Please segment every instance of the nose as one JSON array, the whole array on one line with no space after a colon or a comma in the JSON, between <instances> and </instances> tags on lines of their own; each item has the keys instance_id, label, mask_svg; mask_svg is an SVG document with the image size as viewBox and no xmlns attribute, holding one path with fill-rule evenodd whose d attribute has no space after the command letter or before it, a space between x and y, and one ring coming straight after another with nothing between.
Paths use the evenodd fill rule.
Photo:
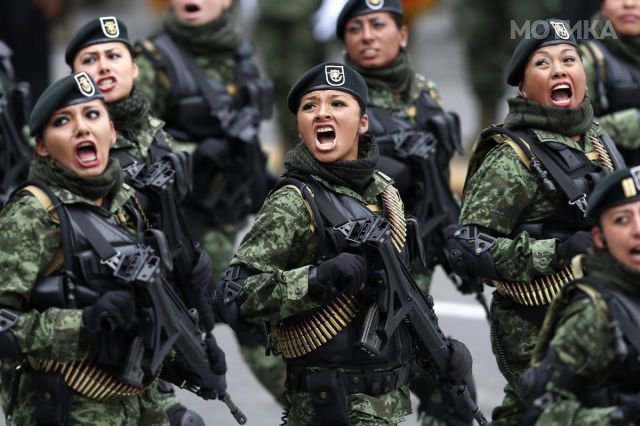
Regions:
<instances>
[{"instance_id":1,"label":"nose","mask_svg":"<svg viewBox=\"0 0 640 426\"><path fill-rule=\"evenodd\" d=\"M109 69L108 62L107 58L103 57L101 57L98 62L99 70L100 73L106 73Z\"/></svg>"},{"instance_id":2,"label":"nose","mask_svg":"<svg viewBox=\"0 0 640 426\"><path fill-rule=\"evenodd\" d=\"M371 40L373 37L373 32L371 26L367 23L366 22L363 26L362 32L363 40Z\"/></svg>"},{"instance_id":3,"label":"nose","mask_svg":"<svg viewBox=\"0 0 640 426\"><path fill-rule=\"evenodd\" d=\"M87 135L89 132L89 128L87 120L83 117L79 116L76 121L76 125L75 132L76 137L81 137Z\"/></svg>"},{"instance_id":4,"label":"nose","mask_svg":"<svg viewBox=\"0 0 640 426\"><path fill-rule=\"evenodd\" d=\"M636 5L636 1L638 0L623 0L623 7L628 8L634 7Z\"/></svg>"},{"instance_id":5,"label":"nose","mask_svg":"<svg viewBox=\"0 0 640 426\"><path fill-rule=\"evenodd\" d=\"M320 102L317 109L317 114L316 118L324 118L329 117L330 114L329 109L329 105L325 102Z\"/></svg>"},{"instance_id":6,"label":"nose","mask_svg":"<svg viewBox=\"0 0 640 426\"><path fill-rule=\"evenodd\" d=\"M635 212L634 217L633 215L633 220L631 232L633 237L640 238L640 212Z\"/></svg>"},{"instance_id":7,"label":"nose","mask_svg":"<svg viewBox=\"0 0 640 426\"><path fill-rule=\"evenodd\" d=\"M566 71L565 66L562 61L553 61L552 76L553 78L557 78L564 77L567 75Z\"/></svg>"}]
</instances>

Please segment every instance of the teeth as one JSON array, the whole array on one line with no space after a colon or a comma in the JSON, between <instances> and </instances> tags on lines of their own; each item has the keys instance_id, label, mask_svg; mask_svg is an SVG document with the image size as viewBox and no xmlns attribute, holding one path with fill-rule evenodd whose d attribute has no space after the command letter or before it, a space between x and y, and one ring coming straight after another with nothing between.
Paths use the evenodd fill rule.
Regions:
<instances>
[{"instance_id":1,"label":"teeth","mask_svg":"<svg viewBox=\"0 0 640 426\"><path fill-rule=\"evenodd\" d=\"M567 84L560 84L556 86L551 89L553 90L570 89L570 86Z\"/></svg>"},{"instance_id":2,"label":"teeth","mask_svg":"<svg viewBox=\"0 0 640 426\"><path fill-rule=\"evenodd\" d=\"M329 127L321 127L323 128L319 128L318 127L317 132L332 132L333 130L333 128Z\"/></svg>"},{"instance_id":3,"label":"teeth","mask_svg":"<svg viewBox=\"0 0 640 426\"><path fill-rule=\"evenodd\" d=\"M80 148L88 147L92 148L93 146L93 144L88 142L84 143L82 143L77 147Z\"/></svg>"}]
</instances>

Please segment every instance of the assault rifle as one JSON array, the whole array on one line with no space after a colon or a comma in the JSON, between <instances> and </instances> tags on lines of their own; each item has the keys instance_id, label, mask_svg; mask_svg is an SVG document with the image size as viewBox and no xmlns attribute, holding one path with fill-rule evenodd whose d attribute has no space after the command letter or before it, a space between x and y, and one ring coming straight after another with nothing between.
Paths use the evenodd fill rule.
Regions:
<instances>
[{"instance_id":1,"label":"assault rifle","mask_svg":"<svg viewBox=\"0 0 640 426\"><path fill-rule=\"evenodd\" d=\"M433 366L440 377L447 378L447 367L451 350L448 340L439 327L437 317L433 309L433 298L423 294L400 259L392 244L389 221L380 216L349 222L335 228L343 234L348 245L353 248L364 249L368 260L374 267L376 278L384 287L378 294L376 303L369 308L365 320L359 344L364 351L371 354L379 354L381 350L402 323L408 322L416 337L422 353L427 353ZM461 398L471 411L478 424L483 425L487 424L487 420L473 400L466 386L462 383L444 384L454 397Z\"/></svg>"},{"instance_id":2,"label":"assault rifle","mask_svg":"<svg viewBox=\"0 0 640 426\"><path fill-rule=\"evenodd\" d=\"M175 351L176 357L190 367L190 380L177 385L205 399L217 398L225 403L238 423L243 425L247 421L246 417L232 401L226 389L225 375L217 375L211 370L210 353L215 343L212 335L203 340L201 329L197 322L197 315L186 307L170 285L161 276L161 260L150 247L139 246L136 250L122 257L115 272L114 276L132 285L135 293L145 317L141 336L136 337L131 345L122 377L126 383L140 387L145 376L149 377L159 370L161 365L171 350ZM150 352L150 356L144 358L145 352Z\"/></svg>"}]
</instances>

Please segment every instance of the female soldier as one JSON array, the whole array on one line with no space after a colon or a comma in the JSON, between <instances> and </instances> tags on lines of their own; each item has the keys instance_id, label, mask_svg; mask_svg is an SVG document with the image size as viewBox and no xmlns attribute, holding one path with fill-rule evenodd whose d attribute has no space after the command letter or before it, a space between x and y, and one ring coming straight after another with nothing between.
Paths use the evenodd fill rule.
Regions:
<instances>
[{"instance_id":1,"label":"female soldier","mask_svg":"<svg viewBox=\"0 0 640 426\"><path fill-rule=\"evenodd\" d=\"M589 40L582 41L580 47L583 57L591 102L600 125L610 134L628 165L640 164L640 109L640 3L634 0L600 0L600 10L591 18L594 25Z\"/></svg>"},{"instance_id":2,"label":"female soldier","mask_svg":"<svg viewBox=\"0 0 640 426\"><path fill-rule=\"evenodd\" d=\"M623 425L637 424L640 418L639 383L639 363L640 343L638 339L640 302L640 262L638 255L640 244L640 167L615 171L598 184L590 197L587 215L596 224L592 230L594 248L574 259L572 263L579 274L577 280L564 288L549 309L532 361L533 367L523 376L522 393L527 405L526 424L555 425L571 425L600 424Z\"/></svg>"},{"instance_id":3,"label":"female soldier","mask_svg":"<svg viewBox=\"0 0 640 426\"><path fill-rule=\"evenodd\" d=\"M88 22L79 29L67 46L64 59L74 72L84 71L92 77L102 92L117 132L117 139L110 155L118 160L126 173L126 178L130 179L137 175L142 165L150 165L167 158L175 171L175 179L174 194L178 200L183 200L191 188L190 156L185 152L173 153L170 146L172 139L164 130L164 123L152 114L148 100L142 92L136 88L134 81L138 71L126 25L116 17L99 17ZM184 414L186 409L175 400L172 387L164 382L160 382L161 396L166 399L164 403L173 420L178 421ZM143 204L148 217L152 219L154 226L160 227L161 220L159 203L150 201L156 196L148 193L149 189L142 189ZM203 276L212 274L211 258L205 253L198 253L199 265L195 265ZM188 416L199 417L194 413L189 411ZM173 247L178 252L180 248ZM185 268L192 268L191 264ZM175 224L174 229L180 226ZM191 241L187 238L183 241Z\"/></svg>"},{"instance_id":4,"label":"female soldier","mask_svg":"<svg viewBox=\"0 0 640 426\"><path fill-rule=\"evenodd\" d=\"M434 84L416 72L411 65L406 47L409 35L407 26L403 24L403 10L400 0L386 0L381 8L365 0L350 0L344 6L337 20L337 35L344 43L346 50L346 63L363 75L369 90L367 113L369 120L369 132L373 133L381 153L377 168L394 179L409 213L418 219L427 261L427 268L412 271L422 273L415 275L424 293L428 293L433 269L438 263L450 270L444 251L444 227L458 222L459 206L452 194L449 183L449 162L455 150L461 151L458 117L442 110L439 94ZM428 414L423 419L423 424L431 424L433 415L448 424L467 413L459 409L445 396L429 396L435 386L421 377L412 382L412 391L420 397L419 412ZM463 284L457 276L449 275L463 292L482 291L482 286L467 282ZM455 420L470 423L474 420L468 418Z\"/></svg>"},{"instance_id":5,"label":"female soldier","mask_svg":"<svg viewBox=\"0 0 640 426\"><path fill-rule=\"evenodd\" d=\"M287 154L285 161L288 179L269 197L256 217L255 224L242 241L216 294L221 296L228 310L233 299L241 303L242 318L252 321L267 321L270 327L271 349L282 354L287 364L287 394L291 407L289 414L291 424L380 424L397 424L411 411L407 385L411 378L415 342L404 325L398 328L379 355L371 356L359 349L357 343L366 311L366 297L361 290L373 288L372 260L365 259L363 246L349 247L338 225L376 217L381 214L390 220L395 248L402 249L407 238L402 203L389 178L375 170L378 153L377 146L367 131L369 118L364 112L367 100L367 87L361 76L347 65L334 63L323 63L307 71L291 89L287 100L290 111L295 114L302 142ZM449 367L464 375L470 372L470 355L463 344L455 342ZM243 289L236 295L239 284Z\"/></svg>"},{"instance_id":6,"label":"female soldier","mask_svg":"<svg viewBox=\"0 0 640 426\"><path fill-rule=\"evenodd\" d=\"M11 424L77 424L134 425L141 424L168 425L168 419L162 408L154 402L157 398L156 371L145 374L143 386L133 385L124 376L125 357L133 340L141 331L134 294L109 266L113 258L103 259L93 245L103 243L113 251L117 248L116 257L125 257L141 243L142 214L132 202L132 189L123 182L123 174L118 162L109 158L109 151L117 137L101 93L86 73L78 73L64 78L51 85L40 97L31 114L29 126L36 139L36 154L30 170L30 178L41 182L17 192L0 214L0 311L3 318L0 336L2 365L2 407Z\"/></svg>"},{"instance_id":7,"label":"female soldier","mask_svg":"<svg viewBox=\"0 0 640 426\"><path fill-rule=\"evenodd\" d=\"M218 280L223 268L232 258L238 232L246 226L248 215L256 212L264 200L270 182L258 135L261 121L270 117L272 104L271 82L260 77L250 42L242 39L234 25L231 0L170 0L170 7L164 15L162 30L136 46L139 74L136 83L150 100L153 112L167 122L167 129L183 149L193 152L194 196L187 199L184 210L191 233L216 261L213 276ZM236 334L245 360L260 382L280 401L283 391L284 366L278 359L264 357L264 331L237 330Z\"/></svg>"},{"instance_id":8,"label":"female soldier","mask_svg":"<svg viewBox=\"0 0 640 426\"><path fill-rule=\"evenodd\" d=\"M509 100L509 112L502 127L489 128L482 133L474 148L463 195L460 227L447 228L451 265L460 275L489 279L490 285L496 287L492 301L491 324L492 347L502 373L507 381L503 403L492 412L495 424L521 424L524 408L517 392L518 377L528 365L539 329L548 306L561 287L574 277L568 260L592 244L585 217L586 197L597 180L623 163L612 142L593 120L593 110L585 94L585 76L574 37L562 21L546 20L520 40L512 56L507 82L518 87L520 94Z\"/></svg>"}]
</instances>

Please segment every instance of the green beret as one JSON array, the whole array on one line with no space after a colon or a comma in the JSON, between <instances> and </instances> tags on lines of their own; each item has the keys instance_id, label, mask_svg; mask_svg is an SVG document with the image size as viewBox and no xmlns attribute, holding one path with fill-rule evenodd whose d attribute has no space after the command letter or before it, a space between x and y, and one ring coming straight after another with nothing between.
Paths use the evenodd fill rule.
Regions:
<instances>
[{"instance_id":1,"label":"green beret","mask_svg":"<svg viewBox=\"0 0 640 426\"><path fill-rule=\"evenodd\" d=\"M107 17L100 17L92 20L85 24L74 36L67 46L65 53L65 60L68 65L72 66L73 61L78 52L84 47L96 44L112 42L120 42L126 45L131 52L134 51L128 37L128 33L125 24L119 19L112 16Z\"/></svg>"},{"instance_id":2,"label":"green beret","mask_svg":"<svg viewBox=\"0 0 640 426\"><path fill-rule=\"evenodd\" d=\"M97 99L103 99L102 94L94 82L88 74L84 72L69 75L53 83L41 94L32 110L29 120L29 127L33 136L40 134L42 130L53 113L60 108L70 105L86 102Z\"/></svg>"},{"instance_id":3,"label":"green beret","mask_svg":"<svg viewBox=\"0 0 640 426\"><path fill-rule=\"evenodd\" d=\"M388 12L403 16L403 10L400 0L349 0L342 9L337 19L336 30L337 39L343 40L347 21L354 17L376 12Z\"/></svg>"},{"instance_id":4,"label":"green beret","mask_svg":"<svg viewBox=\"0 0 640 426\"><path fill-rule=\"evenodd\" d=\"M577 42L567 23L564 21L556 19L549 19L544 21L534 21L530 27L525 29L524 37L520 39L512 55L508 71L507 83L512 86L517 86L522 81L525 67L532 53L539 48L550 45L561 44L569 44L577 48Z\"/></svg>"},{"instance_id":5,"label":"green beret","mask_svg":"<svg viewBox=\"0 0 640 426\"><path fill-rule=\"evenodd\" d=\"M353 69L345 64L333 62L326 62L315 66L306 72L292 87L287 98L288 109L295 115L297 112L301 98L307 93L317 90L336 90L346 92L354 96L364 112L368 99L368 91L366 83L361 75Z\"/></svg>"},{"instance_id":6,"label":"green beret","mask_svg":"<svg viewBox=\"0 0 640 426\"><path fill-rule=\"evenodd\" d=\"M597 221L601 213L608 208L633 202L640 200L640 166L636 166L631 168L620 169L608 175L603 179L597 183L588 200L588 207L585 215L592 220Z\"/></svg>"}]
</instances>

